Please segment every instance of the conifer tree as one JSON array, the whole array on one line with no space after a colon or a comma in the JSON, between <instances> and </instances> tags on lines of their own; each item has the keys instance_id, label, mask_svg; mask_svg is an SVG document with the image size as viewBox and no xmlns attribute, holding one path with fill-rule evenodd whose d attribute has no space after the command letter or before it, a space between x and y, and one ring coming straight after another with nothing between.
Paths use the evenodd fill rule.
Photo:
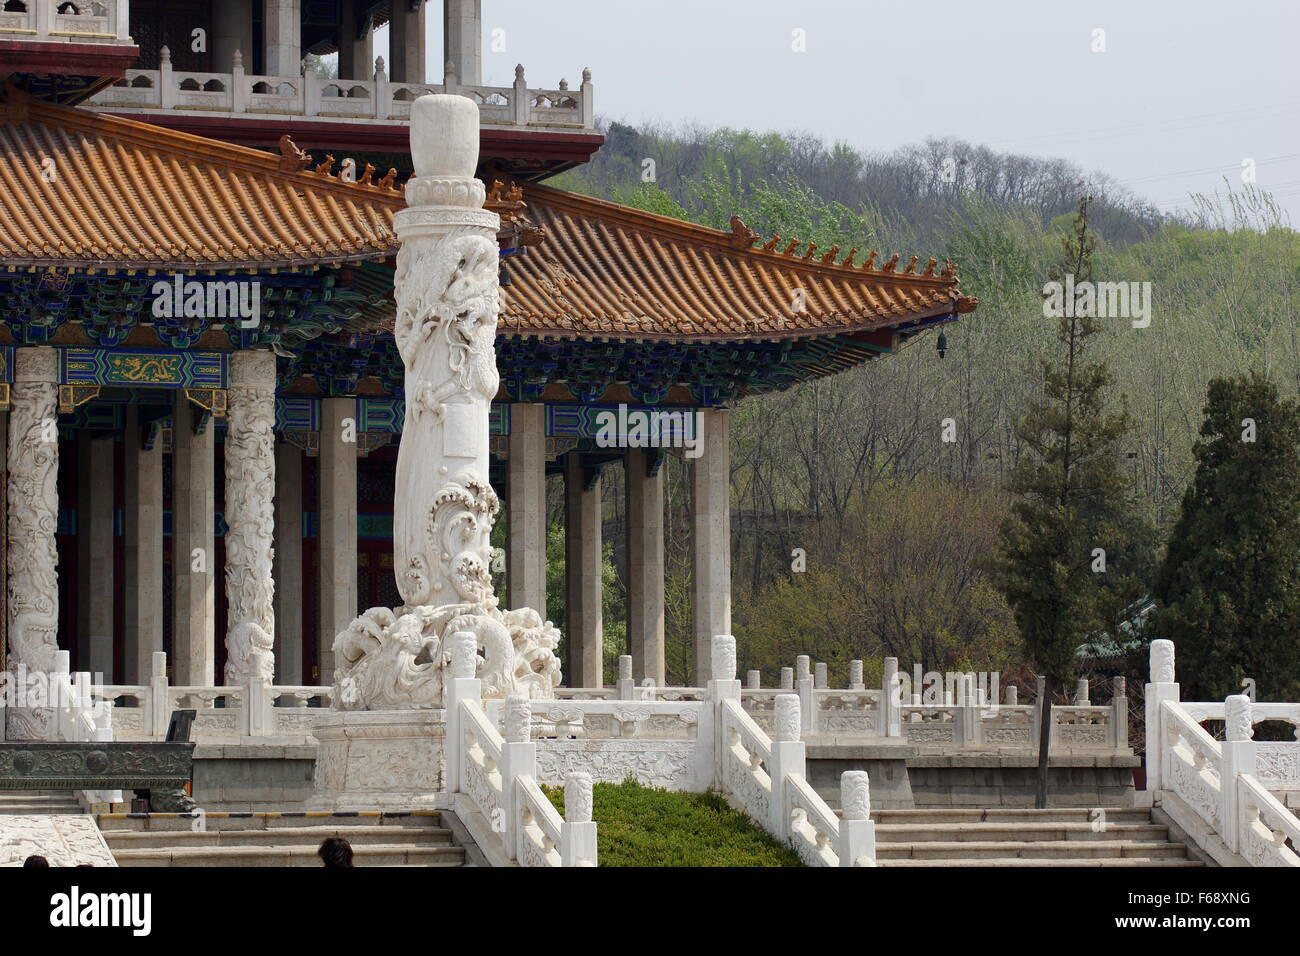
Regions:
<instances>
[{"instance_id":1,"label":"conifer tree","mask_svg":"<svg viewBox=\"0 0 1300 956\"><path fill-rule=\"evenodd\" d=\"M1036 806L1046 807L1052 697L1075 673L1078 647L1092 635L1113 626L1116 588L1110 563L1132 550L1126 480L1118 461L1118 442L1131 428L1126 411L1107 412L1104 397L1111 380L1104 363L1086 361L1091 338L1102 330L1099 321L1066 302L1057 330L1059 353L1043 363L1043 391L1030 405L1015 431L1026 447L1012 476L1011 489L1018 497L1004 526L998 561L999 583L1013 611L1027 652L1046 680L1040 734ZM1072 274L1074 287L1090 282L1094 244L1088 221L1088 196L1079 201L1072 233L1064 241L1064 254L1052 278L1061 283Z\"/></svg>"},{"instance_id":2,"label":"conifer tree","mask_svg":"<svg viewBox=\"0 0 1300 956\"><path fill-rule=\"evenodd\" d=\"M1295 700L1300 692L1300 405L1280 398L1277 389L1262 376L1252 372L1249 376L1215 379L1209 385L1200 439L1193 448L1198 467L1187 491L1156 584L1157 609L1152 627L1156 635L1176 642L1185 698L1218 701L1242 691L1245 678L1255 679L1259 700Z\"/></svg>"}]
</instances>

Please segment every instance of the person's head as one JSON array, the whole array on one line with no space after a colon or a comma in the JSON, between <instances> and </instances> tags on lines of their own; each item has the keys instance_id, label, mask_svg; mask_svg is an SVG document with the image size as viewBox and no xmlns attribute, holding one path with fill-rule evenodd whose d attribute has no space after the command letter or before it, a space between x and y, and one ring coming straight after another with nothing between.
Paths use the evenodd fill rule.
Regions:
<instances>
[{"instance_id":1,"label":"person's head","mask_svg":"<svg viewBox=\"0 0 1300 956\"><path fill-rule=\"evenodd\" d=\"M331 837L324 840L318 850L318 856L322 859L324 867L353 867L353 851L348 841L340 837Z\"/></svg>"},{"instance_id":2,"label":"person's head","mask_svg":"<svg viewBox=\"0 0 1300 956\"><path fill-rule=\"evenodd\" d=\"M24 860L23 867L49 867L50 865L48 861L44 856L38 855L31 855Z\"/></svg>"}]
</instances>

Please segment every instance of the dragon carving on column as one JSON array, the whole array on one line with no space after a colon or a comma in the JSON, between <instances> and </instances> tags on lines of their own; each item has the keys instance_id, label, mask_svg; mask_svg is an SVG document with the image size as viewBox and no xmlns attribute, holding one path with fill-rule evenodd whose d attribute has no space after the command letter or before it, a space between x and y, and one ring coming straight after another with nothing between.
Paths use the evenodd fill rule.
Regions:
<instances>
[{"instance_id":1,"label":"dragon carving on column","mask_svg":"<svg viewBox=\"0 0 1300 956\"><path fill-rule=\"evenodd\" d=\"M477 673L486 696L550 696L561 677L555 651L560 633L533 609L501 610L491 584L491 532L500 504L488 480L488 413L499 386L494 347L499 305L497 214L482 209L485 188L473 175L478 139L478 109L464 97L434 96L421 98L412 109L412 146L417 175L406 186L408 209L394 215L394 226L403 243L397 258L395 338L405 371L406 415L397 466L394 517L395 572L404 607L367 610L335 639L335 707L342 709L404 709L441 706L448 639L456 630L476 633L481 656ZM474 144L474 161L467 161L465 142L449 144L448 157L423 155L419 141L430 134L421 125L436 113L440 122L431 125L452 139L458 134Z\"/></svg>"}]
</instances>

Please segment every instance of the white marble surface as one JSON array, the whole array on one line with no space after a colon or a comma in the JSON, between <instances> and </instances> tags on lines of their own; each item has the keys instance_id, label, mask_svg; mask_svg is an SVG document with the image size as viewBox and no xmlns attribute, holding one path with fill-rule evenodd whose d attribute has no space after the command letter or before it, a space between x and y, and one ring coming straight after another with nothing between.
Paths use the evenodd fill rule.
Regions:
<instances>
[{"instance_id":1,"label":"white marble surface","mask_svg":"<svg viewBox=\"0 0 1300 956\"><path fill-rule=\"evenodd\" d=\"M21 865L27 857L34 854L44 856L53 867L69 867L84 863L110 867L117 865L93 818L85 814L52 814L48 815L0 815L0 867Z\"/></svg>"}]
</instances>

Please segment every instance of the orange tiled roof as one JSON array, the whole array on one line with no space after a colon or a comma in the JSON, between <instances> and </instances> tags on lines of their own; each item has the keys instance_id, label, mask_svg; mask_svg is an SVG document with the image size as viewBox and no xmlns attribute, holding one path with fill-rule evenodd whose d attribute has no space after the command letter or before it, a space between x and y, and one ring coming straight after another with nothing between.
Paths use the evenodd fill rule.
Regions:
<instances>
[{"instance_id":1,"label":"orange tiled roof","mask_svg":"<svg viewBox=\"0 0 1300 956\"><path fill-rule=\"evenodd\" d=\"M361 260L392 255L397 245L391 229L391 212L403 205L400 189L344 183L338 177L300 169L291 159L116 117L52 105L11 89L0 109L0 153L6 172L0 179L0 259L5 265L122 268L258 269Z\"/></svg>"},{"instance_id":2,"label":"orange tiled roof","mask_svg":"<svg viewBox=\"0 0 1300 956\"><path fill-rule=\"evenodd\" d=\"M503 290L502 332L529 335L592 336L688 339L767 338L877 330L975 308L976 299L960 296L955 268L935 273L935 259L918 266L918 257L877 263L875 252L859 259L835 249L800 255L779 251L790 242L774 239L764 243L735 218L731 234L544 186L524 186L526 216L545 231L545 240L526 255L506 260L511 284Z\"/></svg>"}]
</instances>

